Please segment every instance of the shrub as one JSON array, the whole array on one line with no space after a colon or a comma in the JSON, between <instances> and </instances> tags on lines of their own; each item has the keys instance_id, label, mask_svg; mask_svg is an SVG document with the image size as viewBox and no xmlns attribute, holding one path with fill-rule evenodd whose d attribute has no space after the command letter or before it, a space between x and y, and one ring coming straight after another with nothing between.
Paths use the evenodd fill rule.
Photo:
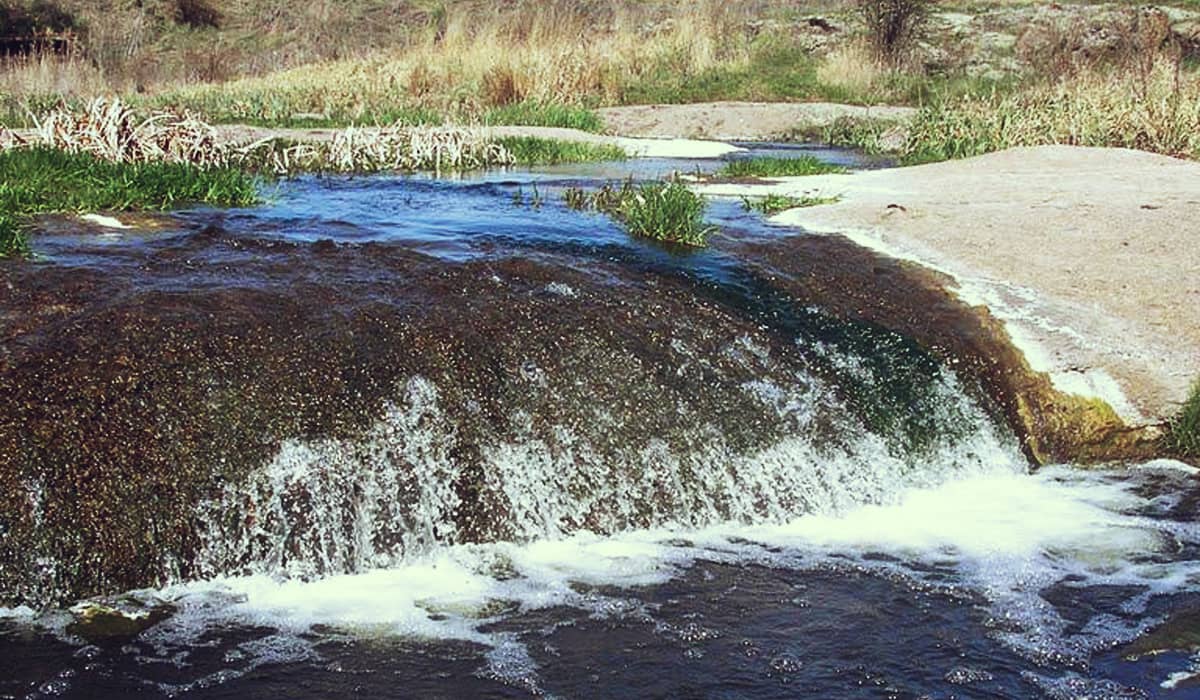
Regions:
<instances>
[{"instance_id":1,"label":"shrub","mask_svg":"<svg viewBox=\"0 0 1200 700\"><path fill-rule=\"evenodd\" d=\"M211 4L209 0L174 0L173 16L174 22L194 28L219 28L222 20L222 13Z\"/></svg>"},{"instance_id":2,"label":"shrub","mask_svg":"<svg viewBox=\"0 0 1200 700\"><path fill-rule=\"evenodd\" d=\"M897 68L908 59L924 28L935 0L856 0L857 9L867 28L867 41L880 63Z\"/></svg>"}]
</instances>

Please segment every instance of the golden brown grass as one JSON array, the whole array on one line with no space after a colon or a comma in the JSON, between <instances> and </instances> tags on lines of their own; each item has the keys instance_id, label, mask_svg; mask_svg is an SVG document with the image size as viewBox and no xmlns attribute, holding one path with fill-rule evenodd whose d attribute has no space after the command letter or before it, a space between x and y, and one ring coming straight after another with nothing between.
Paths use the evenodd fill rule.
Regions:
<instances>
[{"instance_id":1,"label":"golden brown grass","mask_svg":"<svg viewBox=\"0 0 1200 700\"><path fill-rule=\"evenodd\" d=\"M985 96L969 96L934 105L923 110L912 125L906 149L910 157L920 160L939 160L970 156L1017 146L1059 144L1132 148L1181 157L1200 158L1200 76L1182 71L1179 62L1163 56L1142 69L1097 67L1083 69L1054 81L1037 84L1009 94Z\"/></svg>"},{"instance_id":2,"label":"golden brown grass","mask_svg":"<svg viewBox=\"0 0 1200 700\"><path fill-rule=\"evenodd\" d=\"M848 43L831 52L825 57L817 70L817 78L821 83L852 92L867 92L879 85L889 74L880 64L868 48L859 43Z\"/></svg>"},{"instance_id":3,"label":"golden brown grass","mask_svg":"<svg viewBox=\"0 0 1200 700\"><path fill-rule=\"evenodd\" d=\"M34 54L0 59L0 93L24 95L45 95L84 96L102 93L110 88L101 71L80 56L74 54L62 55L46 52L39 52Z\"/></svg>"},{"instance_id":4,"label":"golden brown grass","mask_svg":"<svg viewBox=\"0 0 1200 700\"><path fill-rule=\"evenodd\" d=\"M717 0L678 1L665 5L521 1L512 4L458 3L410 38L402 47L363 58L308 65L263 77L187 88L164 95L164 102L194 107L224 119L277 120L298 113L315 113L345 119L416 108L454 115L480 115L492 107L522 103L595 104L620 102L624 88L666 64L677 75L698 75L717 67L737 69L751 61L749 27L758 3L724 3Z\"/></svg>"}]
</instances>

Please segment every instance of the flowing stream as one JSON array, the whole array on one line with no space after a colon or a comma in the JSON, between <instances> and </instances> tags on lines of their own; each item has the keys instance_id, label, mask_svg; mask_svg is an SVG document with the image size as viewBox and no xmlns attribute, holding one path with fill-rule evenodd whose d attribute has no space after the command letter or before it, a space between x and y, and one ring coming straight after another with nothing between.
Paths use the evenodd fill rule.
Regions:
<instances>
[{"instance_id":1,"label":"flowing stream","mask_svg":"<svg viewBox=\"0 0 1200 700\"><path fill-rule=\"evenodd\" d=\"M114 499L180 497L124 513L99 500L103 523L122 537L151 521L144 545L114 548L136 564L101 574L82 565L91 544L74 549L40 533L75 526L52 468L31 468L14 482L27 520L0 520L0 575L12 604L0 610L0 697L493 697L1200 698L1200 489L1193 468L1166 461L1085 471L1065 465L1034 471L984 392L908 339L791 296L740 252L740 243L803 247L804 233L773 228L732 200L713 202L708 218L722 229L705 251L683 251L631 239L603 216L569 211L559 197L565 187L715 167L713 162L644 160L436 179L425 177L302 178L279 185L266 206L243 211L185 211L160 230L82 235L69 224L51 225L35 242L41 263L4 269L14 307L66 309L37 337L8 315L1 369L50 405L79 407L90 381L104 388L104 417L89 409L35 409L14 390L10 416L68 424L145 469L148 491L115 491ZM90 351L89 366L136 369L55 383L35 369L53 358L62 373ZM73 435L65 427L53 447L26 447L29 464L51 464ZM145 576L154 585L103 591L79 603L69 593ZM852 153L770 146L773 154L808 154L863 167ZM133 433L144 408L154 434Z\"/></svg>"}]
</instances>

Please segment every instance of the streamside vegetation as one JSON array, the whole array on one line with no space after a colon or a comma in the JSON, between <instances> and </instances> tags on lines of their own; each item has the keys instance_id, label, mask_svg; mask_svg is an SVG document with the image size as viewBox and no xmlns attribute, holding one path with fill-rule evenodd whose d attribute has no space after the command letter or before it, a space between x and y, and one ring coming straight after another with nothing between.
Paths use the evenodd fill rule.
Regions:
<instances>
[{"instance_id":1,"label":"streamside vegetation","mask_svg":"<svg viewBox=\"0 0 1200 700\"><path fill-rule=\"evenodd\" d=\"M0 150L0 257L25 255L29 249L25 231L28 217L38 214L107 211L164 210L190 203L200 203L218 206L250 206L259 200L259 188L255 178L238 169L222 167L204 168L192 164L159 162L123 163L108 162L88 153L72 153L43 147Z\"/></svg>"},{"instance_id":2,"label":"streamside vegetation","mask_svg":"<svg viewBox=\"0 0 1200 700\"><path fill-rule=\"evenodd\" d=\"M732 160L715 173L719 177L735 178L804 176L848 172L843 167L827 163L809 155L794 158L766 157L745 158Z\"/></svg>"},{"instance_id":3,"label":"streamside vegetation","mask_svg":"<svg viewBox=\"0 0 1200 700\"><path fill-rule=\"evenodd\" d=\"M629 155L625 150L616 145L559 140L528 136L500 137L495 142L509 152L515 165L547 165L604 161L619 161L628 159Z\"/></svg>"},{"instance_id":4,"label":"streamside vegetation","mask_svg":"<svg viewBox=\"0 0 1200 700\"><path fill-rule=\"evenodd\" d=\"M1200 460L1200 379L1193 384L1189 398L1185 402L1179 413L1170 421L1166 438L1167 447L1173 453L1183 457L1195 460Z\"/></svg>"},{"instance_id":5,"label":"streamside vegetation","mask_svg":"<svg viewBox=\"0 0 1200 700\"><path fill-rule=\"evenodd\" d=\"M932 161L973 156L1012 147L1057 144L1132 148L1186 158L1200 158L1200 78L1184 74L1175 61L1160 57L1143 71L1129 71L1095 68L1081 70L1060 81L1039 84L1011 93L966 97L925 107L911 125L903 155L911 161Z\"/></svg>"},{"instance_id":6,"label":"streamside vegetation","mask_svg":"<svg viewBox=\"0 0 1200 700\"><path fill-rule=\"evenodd\" d=\"M564 192L564 202L571 208L582 210L594 210L608 215L618 222L632 235L692 247L704 247L714 227L705 224L703 219L707 204L703 197L693 192L685 185L677 181L637 184L630 179L619 183L607 183L595 192L589 193L579 188L570 188Z\"/></svg>"},{"instance_id":7,"label":"streamside vegetation","mask_svg":"<svg viewBox=\"0 0 1200 700\"><path fill-rule=\"evenodd\" d=\"M28 254L25 226L31 215L54 212L165 209L185 203L240 206L256 201L256 176L286 176L304 172L368 173L387 171L458 171L517 164L529 165L623 159L628 155L617 146L526 137L492 138L486 130L455 127L411 127L347 128L322 141L297 142L271 137L252 143L235 143L223 137L217 128L193 116L163 112L143 116L121 101L101 98L79 111L59 109L36 118L37 129L0 151L0 257Z\"/></svg>"},{"instance_id":8,"label":"streamside vegetation","mask_svg":"<svg viewBox=\"0 0 1200 700\"><path fill-rule=\"evenodd\" d=\"M840 199L836 197L820 197L812 196L794 197L776 194L770 194L760 197L742 197L743 208L747 211L756 211L766 216L770 216L789 209L811 207L836 203Z\"/></svg>"},{"instance_id":9,"label":"streamside vegetation","mask_svg":"<svg viewBox=\"0 0 1200 700\"><path fill-rule=\"evenodd\" d=\"M425 125L452 122L562 126L598 131L603 124L591 108L607 105L708 100L830 100L866 103L903 99L904 85L847 81L824 69L826 44L851 36L841 3L820 1L805 9L775 0L730 3L713 0L631 1L519 0L504 3L464 0L386 2L373 0L283 6L262 0L235 3L224 0L159 0L125 3L54 0L78 28L64 47L33 46L0 61L0 121L27 126L29 116L65 100L76 104L100 94L119 94L148 107L196 111L208 121L280 126ZM21 0L0 0L0 6L22 4Z\"/></svg>"}]
</instances>

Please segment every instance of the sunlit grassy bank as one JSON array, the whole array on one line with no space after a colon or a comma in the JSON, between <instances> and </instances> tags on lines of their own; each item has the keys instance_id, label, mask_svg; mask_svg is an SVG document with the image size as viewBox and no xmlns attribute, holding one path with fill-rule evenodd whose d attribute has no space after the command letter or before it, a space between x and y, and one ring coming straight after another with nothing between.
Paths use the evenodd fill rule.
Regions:
<instances>
[{"instance_id":1,"label":"sunlit grassy bank","mask_svg":"<svg viewBox=\"0 0 1200 700\"><path fill-rule=\"evenodd\" d=\"M163 210L189 203L201 203L219 206L247 206L258 201L258 188L255 178L239 170L228 168L202 169L193 165L162 163L111 163L87 154L75 154L42 148L0 151L0 258L24 254L29 250L24 230L28 217L36 214L108 211Z\"/></svg>"}]
</instances>

